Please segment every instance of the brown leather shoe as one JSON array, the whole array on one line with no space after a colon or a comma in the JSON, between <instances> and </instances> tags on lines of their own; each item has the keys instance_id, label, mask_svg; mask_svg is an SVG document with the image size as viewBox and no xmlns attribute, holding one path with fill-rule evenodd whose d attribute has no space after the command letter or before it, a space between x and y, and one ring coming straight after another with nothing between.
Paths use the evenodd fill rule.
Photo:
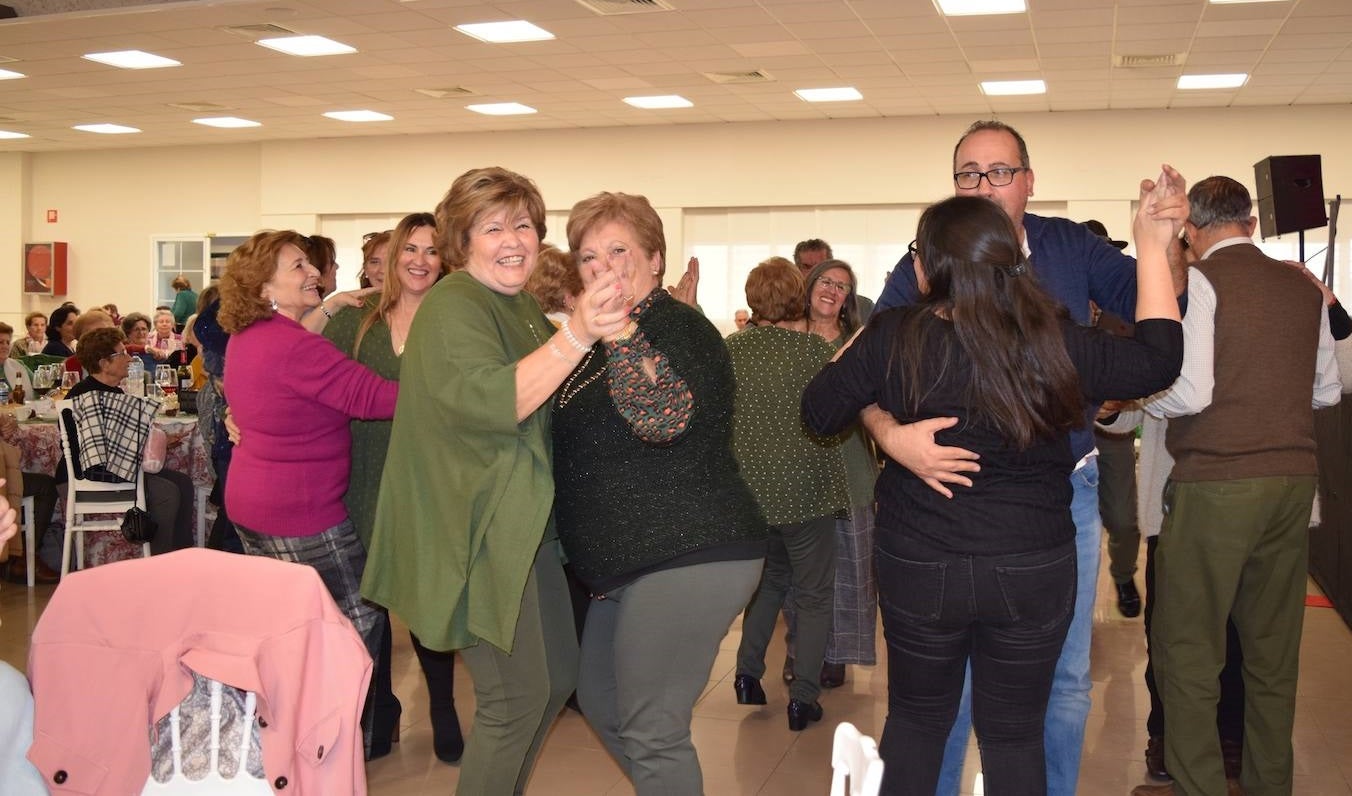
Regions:
<instances>
[{"instance_id":1,"label":"brown leather shoe","mask_svg":"<svg viewBox=\"0 0 1352 796\"><path fill-rule=\"evenodd\" d=\"M823 662L819 678L820 685L824 688L830 689L839 687L843 685L846 679L846 665Z\"/></svg>"},{"instance_id":2,"label":"brown leather shoe","mask_svg":"<svg viewBox=\"0 0 1352 796\"><path fill-rule=\"evenodd\" d=\"M1146 768L1149 775L1158 779L1167 780L1171 778L1165 766L1163 743L1162 737L1156 736L1150 736L1145 749L1145 758Z\"/></svg>"}]
</instances>

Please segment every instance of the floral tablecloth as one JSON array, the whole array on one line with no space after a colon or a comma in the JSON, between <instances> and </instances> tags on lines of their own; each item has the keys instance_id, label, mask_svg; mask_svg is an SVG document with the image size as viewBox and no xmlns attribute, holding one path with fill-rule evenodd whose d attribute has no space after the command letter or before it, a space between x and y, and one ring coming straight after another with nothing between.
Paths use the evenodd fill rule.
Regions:
<instances>
[{"instance_id":1,"label":"floral tablecloth","mask_svg":"<svg viewBox=\"0 0 1352 796\"><path fill-rule=\"evenodd\" d=\"M198 488L210 489L214 478L210 464L209 453L198 428L198 418L193 415L180 415L173 417L157 416L154 423L166 432L169 442L165 467L187 474ZM54 475L63 456L56 421L35 418L18 424L17 444L21 453L21 470L28 472L39 472ZM139 557L141 553L141 546L128 543L116 532L92 532L83 535L86 545L86 566ZM64 503L58 503L57 516L64 516ZM194 523L197 520L194 505Z\"/></svg>"}]
</instances>

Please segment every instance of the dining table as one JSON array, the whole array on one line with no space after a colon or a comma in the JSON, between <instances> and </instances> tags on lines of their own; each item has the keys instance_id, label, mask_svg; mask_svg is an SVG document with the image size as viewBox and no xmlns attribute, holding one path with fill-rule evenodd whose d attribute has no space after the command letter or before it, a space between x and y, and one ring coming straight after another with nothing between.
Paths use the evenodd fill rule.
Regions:
<instances>
[{"instance_id":1,"label":"dining table","mask_svg":"<svg viewBox=\"0 0 1352 796\"><path fill-rule=\"evenodd\" d=\"M206 496L210 493L214 480L208 449L201 433L197 415L181 413L171 416L161 413L154 418L154 424L166 433L168 444L164 467L187 474L194 483L196 495L193 519L198 545L203 544L206 524ZM55 416L35 416L19 422L15 443L20 451L22 471L55 475L63 456ZM86 567L142 556L141 545L128 543L117 531L84 533ZM64 503L59 500L56 512L56 517L64 517Z\"/></svg>"}]
</instances>

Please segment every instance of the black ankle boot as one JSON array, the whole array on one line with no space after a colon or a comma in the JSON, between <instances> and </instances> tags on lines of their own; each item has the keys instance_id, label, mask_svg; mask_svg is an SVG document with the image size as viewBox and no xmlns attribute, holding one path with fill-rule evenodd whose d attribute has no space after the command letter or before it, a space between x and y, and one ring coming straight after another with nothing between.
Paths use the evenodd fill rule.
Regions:
<instances>
[{"instance_id":1,"label":"black ankle boot","mask_svg":"<svg viewBox=\"0 0 1352 796\"><path fill-rule=\"evenodd\" d=\"M745 674L737 674L734 680L734 689L738 705L767 705L767 697L758 679Z\"/></svg>"},{"instance_id":2,"label":"black ankle boot","mask_svg":"<svg viewBox=\"0 0 1352 796\"><path fill-rule=\"evenodd\" d=\"M433 732L434 752L439 760L448 763L457 763L463 755L464 742L453 697L454 683L454 652L431 650L423 646L416 636L410 633L411 640L427 682L429 698L429 711Z\"/></svg>"},{"instance_id":3,"label":"black ankle boot","mask_svg":"<svg viewBox=\"0 0 1352 796\"><path fill-rule=\"evenodd\" d=\"M791 699L787 708L788 725L790 730L795 732L804 730L810 722L822 720L823 710L819 702L815 701L809 703L795 699Z\"/></svg>"}]
</instances>

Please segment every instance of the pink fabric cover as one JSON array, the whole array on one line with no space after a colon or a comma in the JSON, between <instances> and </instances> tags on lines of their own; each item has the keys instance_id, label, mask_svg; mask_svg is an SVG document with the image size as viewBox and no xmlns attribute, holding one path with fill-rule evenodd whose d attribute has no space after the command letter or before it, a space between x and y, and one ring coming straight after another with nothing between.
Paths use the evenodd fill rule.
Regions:
<instances>
[{"instance_id":1,"label":"pink fabric cover","mask_svg":"<svg viewBox=\"0 0 1352 796\"><path fill-rule=\"evenodd\" d=\"M190 548L141 560L121 562L71 574L58 587L33 634L27 669L36 704L34 741L28 755L54 794L139 794L150 772L149 728L191 691L191 671L256 694L265 773L276 792L310 794L366 794L360 717L373 665L355 629L337 607L314 568L272 559Z\"/></svg>"}]
</instances>

